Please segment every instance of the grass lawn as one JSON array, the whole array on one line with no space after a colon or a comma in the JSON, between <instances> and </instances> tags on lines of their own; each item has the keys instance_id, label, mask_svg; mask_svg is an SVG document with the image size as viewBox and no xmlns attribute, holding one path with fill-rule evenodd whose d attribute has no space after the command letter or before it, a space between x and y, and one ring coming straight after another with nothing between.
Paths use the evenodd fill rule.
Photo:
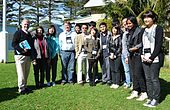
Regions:
<instances>
[{"instance_id":1,"label":"grass lawn","mask_svg":"<svg viewBox=\"0 0 170 110\"><path fill-rule=\"evenodd\" d=\"M38 90L34 90L32 91L34 92L27 95L19 95L17 91L17 77L13 55L12 53L9 53L9 62L11 63L5 64L0 64L0 110L40 110L94 110L149 110L152 108L144 107L143 104L145 102L139 102L134 99L135 100L127 100L126 97L129 96L130 89L125 89L121 87L116 90L110 89L109 86L97 84L97 86L95 87L91 87L87 84L86 83L83 87L77 84L73 85L69 85L67 84L63 86L58 84L54 87L50 87ZM161 69L160 79L161 83L161 101L160 105L153 109L156 110L170 110L170 69L169 69L166 64L165 67ZM33 70L31 66L31 69L28 81L28 87L32 88L33 89L34 87L34 81ZM60 80L61 68L60 62L58 62L58 73L57 80Z\"/></svg>"}]
</instances>

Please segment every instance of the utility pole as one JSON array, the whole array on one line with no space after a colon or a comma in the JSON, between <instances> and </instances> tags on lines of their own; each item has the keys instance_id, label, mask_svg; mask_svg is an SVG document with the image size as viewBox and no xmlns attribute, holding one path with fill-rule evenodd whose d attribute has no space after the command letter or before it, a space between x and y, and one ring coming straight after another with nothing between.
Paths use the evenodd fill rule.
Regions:
<instances>
[{"instance_id":1,"label":"utility pole","mask_svg":"<svg viewBox=\"0 0 170 110\"><path fill-rule=\"evenodd\" d=\"M3 17L2 28L2 32L0 32L0 48L1 46L0 53L0 62L3 63L7 63L8 59L8 45L7 40L8 42L7 38L6 23L6 0L3 0Z\"/></svg>"}]
</instances>

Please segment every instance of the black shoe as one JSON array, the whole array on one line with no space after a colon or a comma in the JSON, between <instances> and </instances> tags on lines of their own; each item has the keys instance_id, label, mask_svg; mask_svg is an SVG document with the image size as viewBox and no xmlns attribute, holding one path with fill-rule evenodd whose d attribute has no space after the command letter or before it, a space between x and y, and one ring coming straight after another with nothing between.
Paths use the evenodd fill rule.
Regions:
<instances>
[{"instance_id":1,"label":"black shoe","mask_svg":"<svg viewBox=\"0 0 170 110\"><path fill-rule=\"evenodd\" d=\"M108 81L107 84L109 86L111 86L112 82L111 84L111 81Z\"/></svg>"},{"instance_id":2,"label":"black shoe","mask_svg":"<svg viewBox=\"0 0 170 110\"><path fill-rule=\"evenodd\" d=\"M25 90L23 90L19 93L22 95L28 94L29 93Z\"/></svg>"},{"instance_id":3,"label":"black shoe","mask_svg":"<svg viewBox=\"0 0 170 110\"><path fill-rule=\"evenodd\" d=\"M102 82L101 85L105 85L106 83L107 82Z\"/></svg>"},{"instance_id":4,"label":"black shoe","mask_svg":"<svg viewBox=\"0 0 170 110\"><path fill-rule=\"evenodd\" d=\"M28 93L33 93L32 89L26 88L25 87L25 91Z\"/></svg>"},{"instance_id":5,"label":"black shoe","mask_svg":"<svg viewBox=\"0 0 170 110\"><path fill-rule=\"evenodd\" d=\"M95 86L97 85L93 82L89 83L90 86Z\"/></svg>"}]
</instances>

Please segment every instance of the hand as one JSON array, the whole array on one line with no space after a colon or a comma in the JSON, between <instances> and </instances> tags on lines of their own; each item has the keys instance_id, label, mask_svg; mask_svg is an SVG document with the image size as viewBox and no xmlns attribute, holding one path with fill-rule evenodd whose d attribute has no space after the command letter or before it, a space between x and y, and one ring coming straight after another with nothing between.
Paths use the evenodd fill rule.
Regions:
<instances>
[{"instance_id":1,"label":"hand","mask_svg":"<svg viewBox=\"0 0 170 110\"><path fill-rule=\"evenodd\" d=\"M35 65L37 64L35 59L34 61L33 59L32 64Z\"/></svg>"},{"instance_id":2,"label":"hand","mask_svg":"<svg viewBox=\"0 0 170 110\"><path fill-rule=\"evenodd\" d=\"M148 63L152 63L153 61L150 59L147 60Z\"/></svg>"},{"instance_id":3,"label":"hand","mask_svg":"<svg viewBox=\"0 0 170 110\"><path fill-rule=\"evenodd\" d=\"M28 50L26 49L24 49L24 53L28 52Z\"/></svg>"},{"instance_id":4,"label":"hand","mask_svg":"<svg viewBox=\"0 0 170 110\"><path fill-rule=\"evenodd\" d=\"M126 58L125 61L126 64L128 64L128 58Z\"/></svg>"},{"instance_id":5,"label":"hand","mask_svg":"<svg viewBox=\"0 0 170 110\"><path fill-rule=\"evenodd\" d=\"M114 59L114 54L112 52L111 55L109 57L110 59Z\"/></svg>"}]
</instances>

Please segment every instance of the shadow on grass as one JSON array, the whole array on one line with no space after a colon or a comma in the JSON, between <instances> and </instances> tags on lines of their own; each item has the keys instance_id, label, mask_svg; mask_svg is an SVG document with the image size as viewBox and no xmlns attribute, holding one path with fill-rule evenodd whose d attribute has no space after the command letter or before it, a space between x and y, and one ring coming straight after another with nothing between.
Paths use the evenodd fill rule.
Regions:
<instances>
[{"instance_id":1,"label":"shadow on grass","mask_svg":"<svg viewBox=\"0 0 170 110\"><path fill-rule=\"evenodd\" d=\"M16 98L20 95L21 95L18 91L18 87L14 87L10 88L1 88L0 91L0 103L4 101L6 101L11 100ZM29 89L34 90L35 90L35 86L30 85L32 86L27 86Z\"/></svg>"},{"instance_id":2,"label":"shadow on grass","mask_svg":"<svg viewBox=\"0 0 170 110\"><path fill-rule=\"evenodd\" d=\"M160 102L164 101L167 95L170 94L170 82L168 82L165 80L160 78L161 92Z\"/></svg>"},{"instance_id":3,"label":"shadow on grass","mask_svg":"<svg viewBox=\"0 0 170 110\"><path fill-rule=\"evenodd\" d=\"M9 100L16 98L20 95L17 90L19 88L15 87L12 87L14 88L1 88L0 91L0 102L6 101Z\"/></svg>"}]
</instances>

